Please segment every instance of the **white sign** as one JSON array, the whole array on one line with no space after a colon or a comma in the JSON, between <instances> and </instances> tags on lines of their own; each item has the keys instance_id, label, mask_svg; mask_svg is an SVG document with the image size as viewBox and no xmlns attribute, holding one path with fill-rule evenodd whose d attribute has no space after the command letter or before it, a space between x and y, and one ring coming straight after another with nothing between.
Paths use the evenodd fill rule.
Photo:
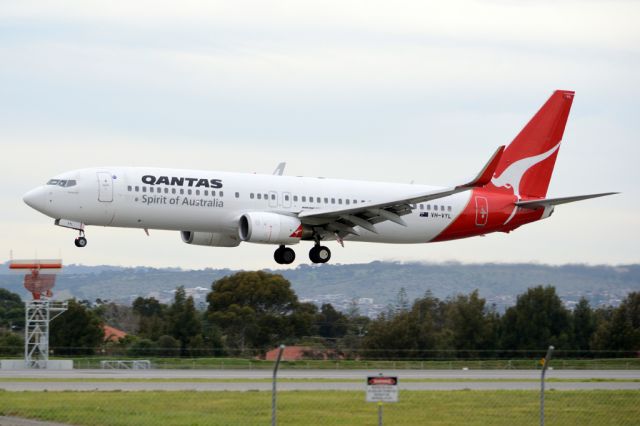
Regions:
<instances>
[{"instance_id":1,"label":"white sign","mask_svg":"<svg viewBox=\"0 0 640 426\"><path fill-rule=\"evenodd\" d=\"M370 376L367 378L366 401L369 402L398 402L398 376Z\"/></svg>"}]
</instances>

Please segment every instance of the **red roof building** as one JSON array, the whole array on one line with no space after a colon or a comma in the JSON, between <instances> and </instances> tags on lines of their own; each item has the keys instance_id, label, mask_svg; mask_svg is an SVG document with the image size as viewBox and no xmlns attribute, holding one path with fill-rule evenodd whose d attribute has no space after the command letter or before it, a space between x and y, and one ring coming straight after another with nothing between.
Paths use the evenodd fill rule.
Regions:
<instances>
[{"instance_id":1,"label":"red roof building","mask_svg":"<svg viewBox=\"0 0 640 426\"><path fill-rule=\"evenodd\" d=\"M127 336L127 333L123 331L107 325L103 325L104 337L104 341L107 342L117 342L121 339Z\"/></svg>"}]
</instances>

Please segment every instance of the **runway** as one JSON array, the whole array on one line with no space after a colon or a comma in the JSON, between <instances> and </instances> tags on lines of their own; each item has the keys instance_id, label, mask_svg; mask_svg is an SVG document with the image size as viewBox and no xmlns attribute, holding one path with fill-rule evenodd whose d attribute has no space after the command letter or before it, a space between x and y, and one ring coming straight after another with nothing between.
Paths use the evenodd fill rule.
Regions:
<instances>
[{"instance_id":1,"label":"runway","mask_svg":"<svg viewBox=\"0 0 640 426\"><path fill-rule=\"evenodd\" d=\"M0 370L0 389L8 391L270 391L272 371L267 370L75 370L63 371L41 370ZM540 371L532 370L387 370L383 371L361 370L280 370L278 389L284 391L336 390L343 391L364 391L366 376L379 374L399 376L399 390L416 390L420 391L439 390L539 390ZM547 389L564 390L640 390L640 370L549 370L547 374Z\"/></svg>"}]
</instances>

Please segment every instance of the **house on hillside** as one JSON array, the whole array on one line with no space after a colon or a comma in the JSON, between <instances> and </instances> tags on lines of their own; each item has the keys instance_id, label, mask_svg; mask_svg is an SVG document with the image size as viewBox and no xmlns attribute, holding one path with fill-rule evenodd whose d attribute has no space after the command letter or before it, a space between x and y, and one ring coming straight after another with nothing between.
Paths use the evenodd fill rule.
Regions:
<instances>
[{"instance_id":1,"label":"house on hillside","mask_svg":"<svg viewBox=\"0 0 640 426\"><path fill-rule=\"evenodd\" d=\"M103 328L104 337L103 338L104 342L112 342L117 343L121 339L127 336L127 333L123 331L105 324Z\"/></svg>"},{"instance_id":2,"label":"house on hillside","mask_svg":"<svg viewBox=\"0 0 640 426\"><path fill-rule=\"evenodd\" d=\"M336 359L336 351L306 346L288 346L284 348L281 361L296 361L306 359L323 360ZM269 351L265 354L265 360L270 361L276 361L279 352L279 348L276 348Z\"/></svg>"}]
</instances>

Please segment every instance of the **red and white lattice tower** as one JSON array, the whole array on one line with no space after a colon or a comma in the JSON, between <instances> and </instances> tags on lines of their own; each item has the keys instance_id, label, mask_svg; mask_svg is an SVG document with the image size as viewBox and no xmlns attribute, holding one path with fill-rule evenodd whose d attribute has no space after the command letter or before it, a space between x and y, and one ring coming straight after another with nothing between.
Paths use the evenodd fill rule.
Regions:
<instances>
[{"instance_id":1,"label":"red and white lattice tower","mask_svg":"<svg viewBox=\"0 0 640 426\"><path fill-rule=\"evenodd\" d=\"M49 323L55 318L67 310L67 302L57 302L50 300L52 296L52 290L55 284L56 274L62 270L62 260L11 260L8 267L11 271L24 274L24 286L33 296L33 300L25 302L25 368L47 368L49 353Z\"/></svg>"}]
</instances>

